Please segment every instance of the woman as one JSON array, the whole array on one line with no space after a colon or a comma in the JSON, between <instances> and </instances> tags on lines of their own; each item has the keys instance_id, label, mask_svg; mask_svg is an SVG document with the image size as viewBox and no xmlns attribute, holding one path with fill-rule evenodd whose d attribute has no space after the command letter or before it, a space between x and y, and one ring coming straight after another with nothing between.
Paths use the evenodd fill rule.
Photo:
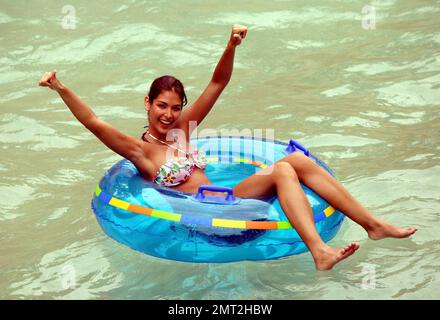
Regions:
<instances>
[{"instance_id":1,"label":"woman","mask_svg":"<svg viewBox=\"0 0 440 320\"><path fill-rule=\"evenodd\" d=\"M187 101L183 86L180 81L169 75L155 79L144 101L148 115L149 127L140 139L126 135L96 117L90 108L56 78L56 71L45 73L39 82L39 86L46 86L57 91L76 118L108 147L133 163L145 179L186 192L196 193L199 186L211 184L203 170L206 166L203 155L192 151L189 145L189 138L192 130L191 121L200 124L209 112L231 78L236 47L241 44L247 33L246 26L234 25L227 46L216 67L211 80L201 95L190 107L183 109ZM359 243L352 243L342 248L332 248L323 242L316 230L310 205L300 185L300 181L312 189L336 209L342 212L365 229L371 239L376 240L387 237L404 238L416 232L416 228L400 228L376 218L351 195L327 172L301 153L295 152L278 161L273 165L246 179L234 187L233 191L236 196L244 198L254 198L276 194L285 213L291 223L308 247L314 259L317 270L329 270L337 263L351 255L359 248ZM184 133L185 141L171 144L170 133L179 130ZM177 158L174 151L178 151Z\"/></svg>"}]
</instances>

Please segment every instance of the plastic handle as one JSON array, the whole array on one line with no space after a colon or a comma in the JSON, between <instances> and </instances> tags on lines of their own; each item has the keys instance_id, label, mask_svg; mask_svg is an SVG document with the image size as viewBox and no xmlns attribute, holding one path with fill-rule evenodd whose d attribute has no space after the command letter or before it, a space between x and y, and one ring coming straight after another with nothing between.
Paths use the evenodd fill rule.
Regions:
<instances>
[{"instance_id":1,"label":"plastic handle","mask_svg":"<svg viewBox=\"0 0 440 320\"><path fill-rule=\"evenodd\" d=\"M291 153L296 151L296 148L302 150L305 155L308 156L309 156L309 150L301 144L298 142L292 139L289 142L289 144L285 151L290 154Z\"/></svg>"},{"instance_id":2,"label":"plastic handle","mask_svg":"<svg viewBox=\"0 0 440 320\"><path fill-rule=\"evenodd\" d=\"M234 195L233 196L233 192L232 188L216 186L208 185L206 186L201 186L199 187L197 195L196 194L195 198L201 200L205 198L205 196L203 193L203 191L224 192L227 192L228 194L225 199L227 201L235 201L236 199Z\"/></svg>"}]
</instances>

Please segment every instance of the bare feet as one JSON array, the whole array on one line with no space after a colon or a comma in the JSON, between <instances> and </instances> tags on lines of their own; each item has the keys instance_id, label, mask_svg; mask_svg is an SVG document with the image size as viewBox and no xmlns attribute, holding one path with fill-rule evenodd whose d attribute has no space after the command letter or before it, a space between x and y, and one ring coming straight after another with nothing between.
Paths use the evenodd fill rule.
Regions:
<instances>
[{"instance_id":1,"label":"bare feet","mask_svg":"<svg viewBox=\"0 0 440 320\"><path fill-rule=\"evenodd\" d=\"M378 240L389 237L396 238L405 238L410 236L418 230L415 228L404 228L398 227L390 223L383 221L379 221L379 224L367 231L369 238L373 240Z\"/></svg>"},{"instance_id":2,"label":"bare feet","mask_svg":"<svg viewBox=\"0 0 440 320\"><path fill-rule=\"evenodd\" d=\"M359 243L352 243L342 248L332 248L327 246L314 252L313 257L315 261L315 265L317 270L328 270L332 269L335 264L339 262L353 254L359 247Z\"/></svg>"}]
</instances>

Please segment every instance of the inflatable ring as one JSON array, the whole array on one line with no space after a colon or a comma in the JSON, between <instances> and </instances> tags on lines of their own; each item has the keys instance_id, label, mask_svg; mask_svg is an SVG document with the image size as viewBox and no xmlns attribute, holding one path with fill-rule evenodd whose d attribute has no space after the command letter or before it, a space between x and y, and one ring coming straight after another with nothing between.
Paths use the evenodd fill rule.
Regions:
<instances>
[{"instance_id":1,"label":"inflatable ring","mask_svg":"<svg viewBox=\"0 0 440 320\"><path fill-rule=\"evenodd\" d=\"M261 199L238 198L233 195L232 187L242 180L293 152L302 152L334 176L332 171L321 161L310 153L304 146L293 140L287 144L279 141L260 139L249 137L205 137L190 141L193 145L207 153L208 165L205 172L214 185L210 186L201 186L196 195L164 187L143 179L132 163L127 160L121 160L110 168L101 179L94 194L91 205L98 221L104 232L110 237L121 243L141 252L157 257L189 262L228 262L244 260L262 260L275 259L304 252L308 249L284 214L276 197ZM317 229L322 239L327 242L335 236L343 221L344 215L333 208L309 188L301 185L312 208ZM205 196L204 191L219 192L219 196Z\"/></svg>"}]
</instances>

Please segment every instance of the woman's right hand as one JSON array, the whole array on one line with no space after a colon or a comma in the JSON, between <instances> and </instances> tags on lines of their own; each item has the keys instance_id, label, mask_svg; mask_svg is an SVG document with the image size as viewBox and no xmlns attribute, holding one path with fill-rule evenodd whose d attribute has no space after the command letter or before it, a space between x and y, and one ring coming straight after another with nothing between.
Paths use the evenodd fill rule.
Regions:
<instances>
[{"instance_id":1,"label":"woman's right hand","mask_svg":"<svg viewBox=\"0 0 440 320\"><path fill-rule=\"evenodd\" d=\"M236 24L234 25L233 25L230 37L229 44L233 46L234 47L236 47L241 44L242 40L246 37L248 31L246 26Z\"/></svg>"},{"instance_id":2,"label":"woman's right hand","mask_svg":"<svg viewBox=\"0 0 440 320\"><path fill-rule=\"evenodd\" d=\"M58 71L54 70L51 72L45 72L39 82L39 86L48 87L53 90L58 91L62 86L61 82L56 78L56 74L57 72Z\"/></svg>"}]
</instances>

